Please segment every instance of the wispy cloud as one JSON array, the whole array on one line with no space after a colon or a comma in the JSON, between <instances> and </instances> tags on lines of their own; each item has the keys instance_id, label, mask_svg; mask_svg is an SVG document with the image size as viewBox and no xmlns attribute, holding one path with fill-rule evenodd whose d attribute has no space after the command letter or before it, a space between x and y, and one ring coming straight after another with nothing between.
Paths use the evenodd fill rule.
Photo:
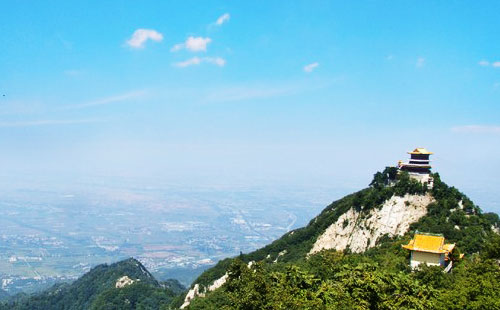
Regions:
<instances>
[{"instance_id":1,"label":"wispy cloud","mask_svg":"<svg viewBox=\"0 0 500 310\"><path fill-rule=\"evenodd\" d=\"M425 58L421 57L419 57L416 62L415 66L418 68L420 68L424 66L425 64Z\"/></svg>"},{"instance_id":2,"label":"wispy cloud","mask_svg":"<svg viewBox=\"0 0 500 310\"><path fill-rule=\"evenodd\" d=\"M202 62L201 58L197 57L193 57L185 61L175 63L174 65L178 67L187 67L193 65L198 65Z\"/></svg>"},{"instance_id":3,"label":"wispy cloud","mask_svg":"<svg viewBox=\"0 0 500 310\"><path fill-rule=\"evenodd\" d=\"M485 67L485 66L489 66L489 61L485 60L482 60L478 62L479 65Z\"/></svg>"},{"instance_id":4,"label":"wispy cloud","mask_svg":"<svg viewBox=\"0 0 500 310\"><path fill-rule=\"evenodd\" d=\"M204 60L205 61L209 63L214 64L221 67L226 65L226 60L220 57L205 57Z\"/></svg>"},{"instance_id":5,"label":"wispy cloud","mask_svg":"<svg viewBox=\"0 0 500 310\"><path fill-rule=\"evenodd\" d=\"M260 83L249 85L228 85L227 87L212 89L203 94L202 103L212 103L233 102L249 100L260 100L287 96L310 91L316 91L328 87L342 79L342 78L311 82L310 79L305 79L301 81L288 81L275 84L273 83Z\"/></svg>"},{"instance_id":6,"label":"wispy cloud","mask_svg":"<svg viewBox=\"0 0 500 310\"><path fill-rule=\"evenodd\" d=\"M122 102L135 99L138 99L145 96L147 92L143 90L137 90L139 91L134 91L118 95L106 97L83 103L79 104L71 105L64 107L67 109L78 109L109 104L118 102Z\"/></svg>"},{"instance_id":7,"label":"wispy cloud","mask_svg":"<svg viewBox=\"0 0 500 310\"><path fill-rule=\"evenodd\" d=\"M221 67L225 65L226 64L226 60L220 57L201 57L203 58L198 57L194 57L185 61L174 63L174 66L181 67L181 68L190 66L194 65L198 65L204 62L216 65Z\"/></svg>"},{"instance_id":8,"label":"wispy cloud","mask_svg":"<svg viewBox=\"0 0 500 310\"><path fill-rule=\"evenodd\" d=\"M93 123L100 122L103 120L93 119L78 119L74 120L35 120L29 121L7 122L0 122L0 128L11 127L31 127L39 126L62 125L69 125L76 124Z\"/></svg>"},{"instance_id":9,"label":"wispy cloud","mask_svg":"<svg viewBox=\"0 0 500 310\"><path fill-rule=\"evenodd\" d=\"M230 20L230 14L228 13L226 13L222 15L216 20L215 25L220 26L226 22Z\"/></svg>"},{"instance_id":10,"label":"wispy cloud","mask_svg":"<svg viewBox=\"0 0 500 310\"><path fill-rule=\"evenodd\" d=\"M451 130L452 132L463 133L467 133L488 134L500 134L500 126L492 125L466 125L464 126L460 126L452 127Z\"/></svg>"},{"instance_id":11,"label":"wispy cloud","mask_svg":"<svg viewBox=\"0 0 500 310\"><path fill-rule=\"evenodd\" d=\"M480 61L479 60L478 64L483 67L487 67L490 66L496 68L500 68L500 61L489 62L488 60L484 60L484 59Z\"/></svg>"},{"instance_id":12,"label":"wispy cloud","mask_svg":"<svg viewBox=\"0 0 500 310\"><path fill-rule=\"evenodd\" d=\"M186 49L192 52L198 52L203 51L204 53L207 49L207 45L212 41L210 38L196 37L190 36L184 43L180 43L175 45L171 48L171 51L174 52L184 49Z\"/></svg>"},{"instance_id":13,"label":"wispy cloud","mask_svg":"<svg viewBox=\"0 0 500 310\"><path fill-rule=\"evenodd\" d=\"M306 73L310 73L314 70L319 66L319 63L318 62L314 62L314 63L309 64L303 67L303 69Z\"/></svg>"},{"instance_id":14,"label":"wispy cloud","mask_svg":"<svg viewBox=\"0 0 500 310\"><path fill-rule=\"evenodd\" d=\"M148 39L154 41L159 42L163 40L163 35L157 31L152 29L137 29L129 40L126 41L127 45L133 48L143 48Z\"/></svg>"}]
</instances>

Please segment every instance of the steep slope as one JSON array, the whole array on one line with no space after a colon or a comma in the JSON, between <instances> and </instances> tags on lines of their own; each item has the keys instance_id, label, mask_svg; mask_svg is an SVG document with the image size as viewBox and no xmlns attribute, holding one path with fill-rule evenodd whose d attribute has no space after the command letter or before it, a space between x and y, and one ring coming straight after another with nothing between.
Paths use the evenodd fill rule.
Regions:
<instances>
[{"instance_id":1,"label":"steep slope","mask_svg":"<svg viewBox=\"0 0 500 310\"><path fill-rule=\"evenodd\" d=\"M5 309L80 309L100 309L103 304L108 309L114 309L112 305L116 306L128 299L128 306L134 301L138 302L155 294L157 298L147 301L153 304L168 304L176 294L173 290L178 292L182 286L174 280L168 281L164 286L156 280L139 261L132 258L109 265L105 264L97 266L77 280L71 284L61 284L39 294L20 299L5 306ZM153 305L144 309L156 309ZM173 287L172 291L166 287Z\"/></svg>"},{"instance_id":2,"label":"steep slope","mask_svg":"<svg viewBox=\"0 0 500 310\"><path fill-rule=\"evenodd\" d=\"M438 174L434 174L434 188L428 189L426 185L412 179L405 173L397 174L395 168L388 167L382 172L376 173L369 187L334 202L325 209L305 227L290 232L262 249L237 257L245 263L253 262L276 263L297 263L324 249L346 250L350 252L361 253L384 242L392 242L412 231L418 230L443 234L448 241L455 242L463 252L472 253L479 251L484 243L484 239L494 228L499 226L498 216L491 214L482 214L480 209L476 206L463 194L442 182ZM208 288L215 282L224 278L234 259L225 259L212 268L203 273L193 284L193 288L197 285L199 295L209 292ZM183 302L185 307L189 304L186 298ZM197 295L191 290L190 295Z\"/></svg>"},{"instance_id":3,"label":"steep slope","mask_svg":"<svg viewBox=\"0 0 500 310\"><path fill-rule=\"evenodd\" d=\"M367 212L357 211L352 208L338 218L336 222L330 225L317 239L309 253L313 254L325 249L334 249L338 251L343 251L347 249L356 253L364 252L369 248L374 247L379 239L385 235L392 237L397 235L402 236L407 232L411 224L417 221L427 214L427 206L436 201L430 194L420 195L407 195L401 197L393 196L388 200L383 203L380 209L376 208Z\"/></svg>"}]
</instances>

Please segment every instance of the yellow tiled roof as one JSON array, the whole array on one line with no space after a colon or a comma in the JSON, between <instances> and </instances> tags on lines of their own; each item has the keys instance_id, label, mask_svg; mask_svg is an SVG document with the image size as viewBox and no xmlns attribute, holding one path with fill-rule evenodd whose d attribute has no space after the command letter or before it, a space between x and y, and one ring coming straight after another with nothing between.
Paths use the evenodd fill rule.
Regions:
<instances>
[{"instance_id":1,"label":"yellow tiled roof","mask_svg":"<svg viewBox=\"0 0 500 310\"><path fill-rule=\"evenodd\" d=\"M408 154L417 154L428 155L433 154L433 153L424 148L417 148L412 151L413 152L408 152Z\"/></svg>"},{"instance_id":2,"label":"yellow tiled roof","mask_svg":"<svg viewBox=\"0 0 500 310\"><path fill-rule=\"evenodd\" d=\"M455 244L444 244L443 246L443 250L445 250L447 252L452 252L455 246Z\"/></svg>"},{"instance_id":3,"label":"yellow tiled roof","mask_svg":"<svg viewBox=\"0 0 500 310\"><path fill-rule=\"evenodd\" d=\"M444 237L424 234L415 234L414 238L406 245L403 245L403 248L410 250L417 251L435 253L447 253L452 251L455 245L453 244L444 244Z\"/></svg>"}]
</instances>

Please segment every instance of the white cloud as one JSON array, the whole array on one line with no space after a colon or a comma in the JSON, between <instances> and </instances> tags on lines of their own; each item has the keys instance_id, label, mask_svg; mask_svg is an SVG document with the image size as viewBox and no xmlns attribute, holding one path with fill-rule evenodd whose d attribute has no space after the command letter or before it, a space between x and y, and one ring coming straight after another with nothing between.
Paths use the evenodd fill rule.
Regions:
<instances>
[{"instance_id":1,"label":"white cloud","mask_svg":"<svg viewBox=\"0 0 500 310\"><path fill-rule=\"evenodd\" d=\"M451 128L451 131L459 133L469 133L490 134L500 134L500 126L477 125L476 125L467 125L463 126L459 126Z\"/></svg>"},{"instance_id":2,"label":"white cloud","mask_svg":"<svg viewBox=\"0 0 500 310\"><path fill-rule=\"evenodd\" d=\"M221 67L225 65L226 64L226 60L220 57L204 57L202 58L198 57L194 57L184 61L175 63L174 65L178 67L187 67L193 65L198 65L202 63L203 62L214 64Z\"/></svg>"},{"instance_id":3,"label":"white cloud","mask_svg":"<svg viewBox=\"0 0 500 310\"><path fill-rule=\"evenodd\" d=\"M180 50L184 48L185 44L184 43L180 43L175 45L171 48L172 53L173 52L175 52Z\"/></svg>"},{"instance_id":4,"label":"white cloud","mask_svg":"<svg viewBox=\"0 0 500 310\"><path fill-rule=\"evenodd\" d=\"M190 36L184 43L180 43L173 46L171 50L173 52L175 52L185 48L186 49L193 52L203 51L207 51L207 46L212 40L209 38L198 37L194 37Z\"/></svg>"},{"instance_id":5,"label":"white cloud","mask_svg":"<svg viewBox=\"0 0 500 310\"><path fill-rule=\"evenodd\" d=\"M32 127L36 126L57 125L66 125L77 124L92 123L99 122L102 120L92 119L78 119L76 120L38 120L30 121L8 122L0 122L0 127Z\"/></svg>"},{"instance_id":6,"label":"white cloud","mask_svg":"<svg viewBox=\"0 0 500 310\"><path fill-rule=\"evenodd\" d=\"M319 66L319 63L318 62L314 62L314 63L309 64L305 66L304 66L303 70L308 73L310 73Z\"/></svg>"},{"instance_id":7,"label":"white cloud","mask_svg":"<svg viewBox=\"0 0 500 310\"><path fill-rule=\"evenodd\" d=\"M66 109L77 109L90 107L109 104L117 102L121 102L134 99L137 99L144 96L147 92L143 90L139 90L118 95L102 98L84 103L68 106L66 106Z\"/></svg>"},{"instance_id":8,"label":"white cloud","mask_svg":"<svg viewBox=\"0 0 500 310\"><path fill-rule=\"evenodd\" d=\"M481 66L489 66L489 62L485 60L482 60L477 63Z\"/></svg>"},{"instance_id":9,"label":"white cloud","mask_svg":"<svg viewBox=\"0 0 500 310\"><path fill-rule=\"evenodd\" d=\"M126 42L130 47L135 48L143 48L147 40L152 40L158 42L162 41L163 39L163 35L155 30L149 29L137 29L133 34L131 38Z\"/></svg>"},{"instance_id":10,"label":"white cloud","mask_svg":"<svg viewBox=\"0 0 500 310\"><path fill-rule=\"evenodd\" d=\"M214 23L219 26L225 23L225 22L229 21L230 17L230 14L228 13L226 13L224 14L218 18L216 22Z\"/></svg>"},{"instance_id":11,"label":"white cloud","mask_svg":"<svg viewBox=\"0 0 500 310\"><path fill-rule=\"evenodd\" d=\"M222 67L223 66L226 64L226 60L220 57L205 57L204 59L205 61Z\"/></svg>"},{"instance_id":12,"label":"white cloud","mask_svg":"<svg viewBox=\"0 0 500 310\"><path fill-rule=\"evenodd\" d=\"M178 62L174 64L175 66L180 67L185 67L193 65L197 65L201 63L202 62L201 58L197 57L194 57L182 62Z\"/></svg>"},{"instance_id":13,"label":"white cloud","mask_svg":"<svg viewBox=\"0 0 500 310\"><path fill-rule=\"evenodd\" d=\"M419 57L416 62L415 66L418 68L420 68L424 66L425 62L425 58L421 57Z\"/></svg>"},{"instance_id":14,"label":"white cloud","mask_svg":"<svg viewBox=\"0 0 500 310\"><path fill-rule=\"evenodd\" d=\"M491 62L491 64L489 61L482 59L484 60L482 60L477 63L481 66L485 67L490 66L496 68L500 68L500 61Z\"/></svg>"}]
</instances>

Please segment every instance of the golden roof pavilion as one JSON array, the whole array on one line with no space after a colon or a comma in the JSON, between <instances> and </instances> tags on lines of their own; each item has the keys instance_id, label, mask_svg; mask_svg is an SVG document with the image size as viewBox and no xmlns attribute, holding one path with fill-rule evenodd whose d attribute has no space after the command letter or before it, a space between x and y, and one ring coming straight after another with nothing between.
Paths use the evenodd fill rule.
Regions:
<instances>
[{"instance_id":1,"label":"golden roof pavilion","mask_svg":"<svg viewBox=\"0 0 500 310\"><path fill-rule=\"evenodd\" d=\"M445 240L443 236L434 234L420 233L417 232L407 245L401 246L404 248L411 251L410 265L414 268L423 263L429 265L444 266L445 262L448 258L448 254L452 252L456 244L444 244Z\"/></svg>"}]
</instances>

